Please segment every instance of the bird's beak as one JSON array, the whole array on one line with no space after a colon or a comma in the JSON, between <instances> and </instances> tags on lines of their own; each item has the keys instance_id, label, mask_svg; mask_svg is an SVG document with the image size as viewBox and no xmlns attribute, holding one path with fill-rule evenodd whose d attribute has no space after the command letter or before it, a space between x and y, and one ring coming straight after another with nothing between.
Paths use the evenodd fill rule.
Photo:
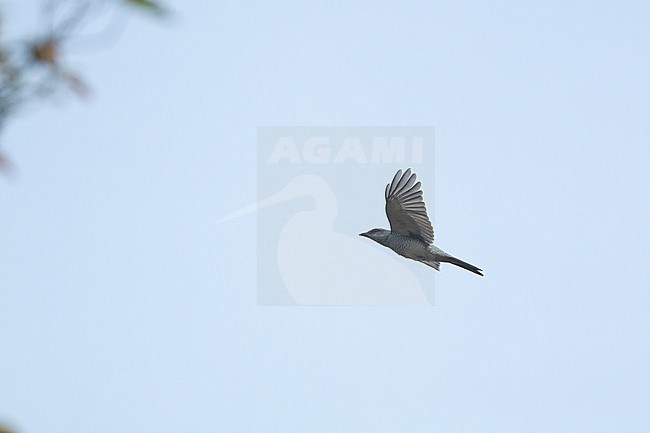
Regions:
<instances>
[{"instance_id":1,"label":"bird's beak","mask_svg":"<svg viewBox=\"0 0 650 433\"><path fill-rule=\"evenodd\" d=\"M367 232L365 233L360 233L359 236L368 237L368 233Z\"/></svg>"}]
</instances>

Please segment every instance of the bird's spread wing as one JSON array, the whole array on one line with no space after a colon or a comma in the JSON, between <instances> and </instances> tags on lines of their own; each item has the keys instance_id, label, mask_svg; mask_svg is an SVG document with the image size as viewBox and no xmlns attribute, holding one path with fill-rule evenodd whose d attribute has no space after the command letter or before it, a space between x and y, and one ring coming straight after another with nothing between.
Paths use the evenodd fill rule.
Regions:
<instances>
[{"instance_id":1,"label":"bird's spread wing","mask_svg":"<svg viewBox=\"0 0 650 433\"><path fill-rule=\"evenodd\" d=\"M403 235L419 237L427 244L433 243L434 238L434 234L432 226L427 214L425 204L422 198L421 182L416 182L416 175L409 169L402 173L402 169L397 172L391 183L386 186L385 194L386 204L386 212L392 232L398 233Z\"/></svg>"}]
</instances>

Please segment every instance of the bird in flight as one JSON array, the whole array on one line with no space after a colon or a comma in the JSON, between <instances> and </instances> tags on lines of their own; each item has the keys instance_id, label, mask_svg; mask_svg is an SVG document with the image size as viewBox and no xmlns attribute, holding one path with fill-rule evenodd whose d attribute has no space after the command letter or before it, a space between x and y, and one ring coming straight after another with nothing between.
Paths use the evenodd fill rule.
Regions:
<instances>
[{"instance_id":1,"label":"bird in flight","mask_svg":"<svg viewBox=\"0 0 650 433\"><path fill-rule=\"evenodd\" d=\"M401 256L421 262L437 270L442 262L450 263L482 276L483 272L480 268L463 261L447 253L433 245L434 237L433 227L427 215L425 204L422 198L421 182L416 182L416 174L409 169L402 173L401 169L396 173L391 183L387 185L385 190L386 212L390 224L391 230L376 228L359 235L372 239L378 243L391 249Z\"/></svg>"}]
</instances>

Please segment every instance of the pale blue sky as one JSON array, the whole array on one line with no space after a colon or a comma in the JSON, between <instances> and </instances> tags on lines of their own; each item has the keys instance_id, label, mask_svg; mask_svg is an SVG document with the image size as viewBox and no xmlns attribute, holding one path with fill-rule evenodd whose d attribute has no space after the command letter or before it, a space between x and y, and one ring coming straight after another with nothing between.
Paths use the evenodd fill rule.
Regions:
<instances>
[{"instance_id":1,"label":"pale blue sky","mask_svg":"<svg viewBox=\"0 0 650 433\"><path fill-rule=\"evenodd\" d=\"M88 104L71 100L53 107L34 109L7 124L2 146L20 169L14 181L0 181L0 418L25 433L202 432L647 432L650 428L650 279L647 262L650 245L650 5L646 2L378 2L197 2L169 2L177 17L168 24L135 18L112 49L75 55L70 62L83 71L95 92ZM256 307L255 217L241 218L225 229L215 221L256 199L256 128L260 125L430 125L436 127L436 232L441 244L485 269L484 279L450 266L436 274L436 305L432 308ZM4 1L7 24L14 17L33 29L28 7ZM370 227L349 227L355 234Z\"/></svg>"}]
</instances>

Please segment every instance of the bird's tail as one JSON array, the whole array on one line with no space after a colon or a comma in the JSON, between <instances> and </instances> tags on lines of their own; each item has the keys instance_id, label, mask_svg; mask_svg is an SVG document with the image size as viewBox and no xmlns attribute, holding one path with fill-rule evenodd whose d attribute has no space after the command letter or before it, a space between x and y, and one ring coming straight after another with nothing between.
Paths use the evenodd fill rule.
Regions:
<instances>
[{"instance_id":1,"label":"bird's tail","mask_svg":"<svg viewBox=\"0 0 650 433\"><path fill-rule=\"evenodd\" d=\"M483 270L473 265L463 261L453 256L450 256L440 260L443 261L448 262L455 265L465 269L478 275L483 276Z\"/></svg>"},{"instance_id":2,"label":"bird's tail","mask_svg":"<svg viewBox=\"0 0 650 433\"><path fill-rule=\"evenodd\" d=\"M438 262L434 260L425 260L421 262L437 270L438 271L440 271L440 262Z\"/></svg>"}]
</instances>

